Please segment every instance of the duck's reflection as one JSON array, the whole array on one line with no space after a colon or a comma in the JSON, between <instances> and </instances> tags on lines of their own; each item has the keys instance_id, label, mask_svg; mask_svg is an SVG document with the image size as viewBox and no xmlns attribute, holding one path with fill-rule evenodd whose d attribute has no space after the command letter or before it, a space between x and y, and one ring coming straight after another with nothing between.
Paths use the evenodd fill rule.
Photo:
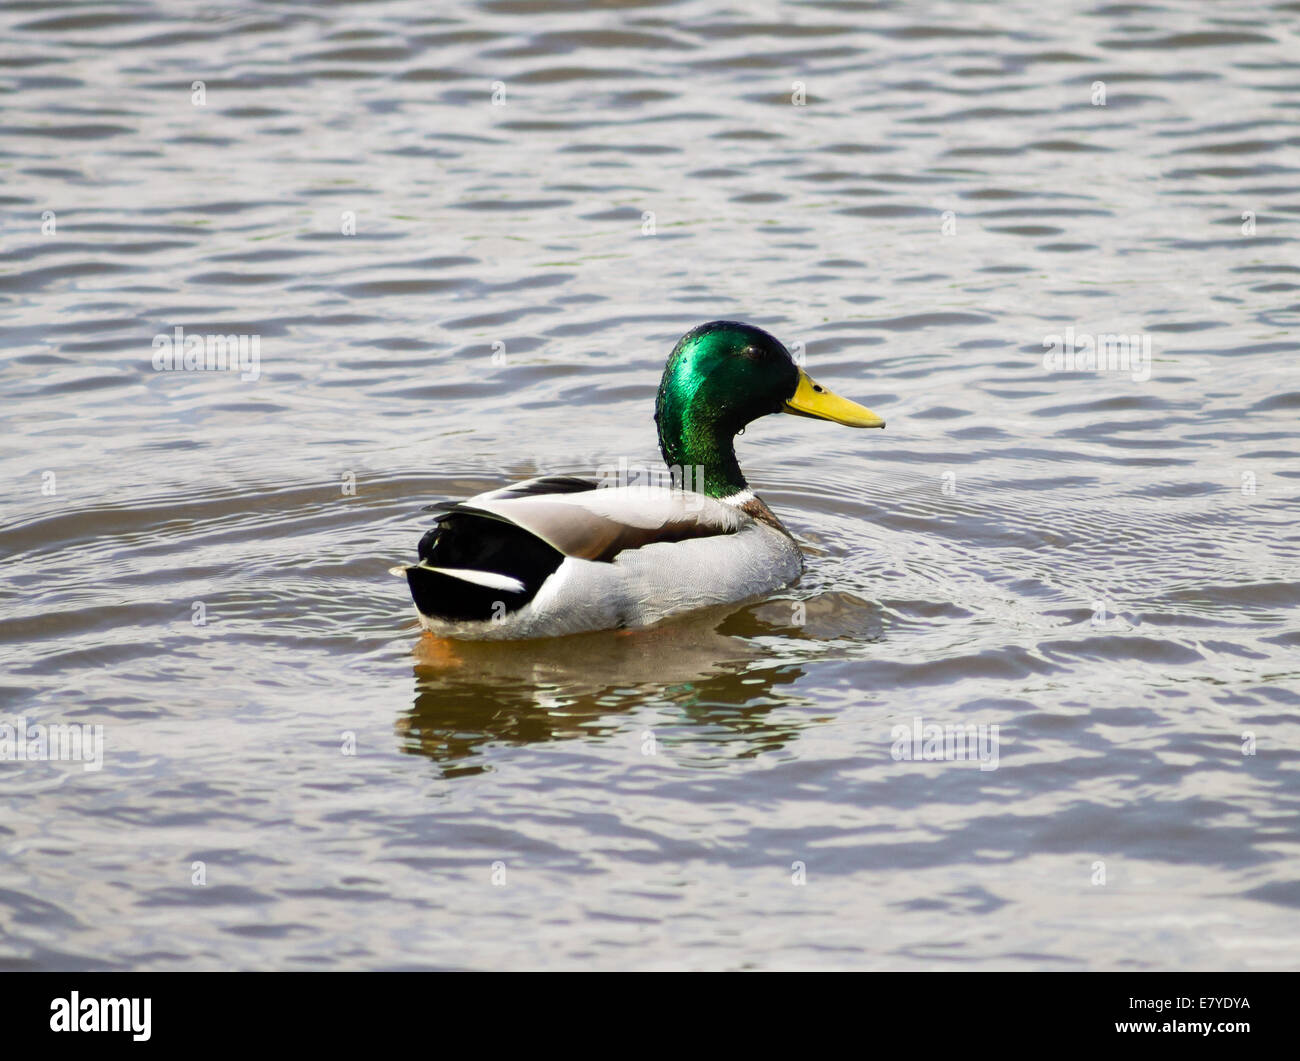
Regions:
<instances>
[{"instance_id":1,"label":"duck's reflection","mask_svg":"<svg viewBox=\"0 0 1300 1061\"><path fill-rule=\"evenodd\" d=\"M772 649L771 634L797 647L800 632L771 621L791 610L761 605L738 610L732 606L643 630L607 632L528 642L454 642L422 636L415 647L415 695L412 707L396 724L406 750L432 758L448 776L484 770L480 750L491 744L521 744L608 735L626 724L618 717L643 706L659 708L659 717L685 721L713 746L726 743L726 758L746 757L786 745L801 727L797 722L773 723L769 717L776 707L800 700L790 687L804 674L797 653Z\"/></svg>"}]
</instances>

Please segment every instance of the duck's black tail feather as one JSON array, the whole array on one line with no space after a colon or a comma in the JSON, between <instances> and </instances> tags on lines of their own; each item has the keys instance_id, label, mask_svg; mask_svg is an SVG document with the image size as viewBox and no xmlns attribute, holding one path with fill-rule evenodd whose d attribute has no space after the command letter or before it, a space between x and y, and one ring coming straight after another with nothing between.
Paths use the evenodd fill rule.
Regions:
<instances>
[{"instance_id":1,"label":"duck's black tail feather","mask_svg":"<svg viewBox=\"0 0 1300 1061\"><path fill-rule=\"evenodd\" d=\"M416 608L424 615L450 622L498 619L527 605L564 559L563 554L528 531L502 520L455 510L443 516L418 544L421 563L404 569ZM458 569L465 573L461 576L452 573Z\"/></svg>"}]
</instances>

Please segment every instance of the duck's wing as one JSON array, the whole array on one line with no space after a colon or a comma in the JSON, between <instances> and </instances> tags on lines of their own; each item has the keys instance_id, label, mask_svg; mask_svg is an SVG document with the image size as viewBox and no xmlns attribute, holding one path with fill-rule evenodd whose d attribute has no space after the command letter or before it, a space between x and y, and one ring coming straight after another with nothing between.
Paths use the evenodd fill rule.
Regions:
<instances>
[{"instance_id":1,"label":"duck's wing","mask_svg":"<svg viewBox=\"0 0 1300 1061\"><path fill-rule=\"evenodd\" d=\"M457 514L473 515L504 522L527 532L564 556L610 563L619 553L657 543L668 543L737 532L748 517L733 507L697 493L662 487L629 486L555 492L539 491L502 497L497 490L462 502L440 518L445 519Z\"/></svg>"},{"instance_id":2,"label":"duck's wing","mask_svg":"<svg viewBox=\"0 0 1300 1061\"><path fill-rule=\"evenodd\" d=\"M598 482L574 476L544 476L521 481L482 493L464 501L446 501L427 506L425 511L448 512L460 507L490 500L504 500L539 495L560 495L597 489Z\"/></svg>"},{"instance_id":3,"label":"duck's wing","mask_svg":"<svg viewBox=\"0 0 1300 1061\"><path fill-rule=\"evenodd\" d=\"M695 493L659 487L599 487L596 483L569 477L531 479L448 506L418 545L419 563L392 569L407 578L417 607L423 615L448 621L498 619L525 606L568 558L610 563L623 553L650 545L735 533L750 517L728 505Z\"/></svg>"}]
</instances>

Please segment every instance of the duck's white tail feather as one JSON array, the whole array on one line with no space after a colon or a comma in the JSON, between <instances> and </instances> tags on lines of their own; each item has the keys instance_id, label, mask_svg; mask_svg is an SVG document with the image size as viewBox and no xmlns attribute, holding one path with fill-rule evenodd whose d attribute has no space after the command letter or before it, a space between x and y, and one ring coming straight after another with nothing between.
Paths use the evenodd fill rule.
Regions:
<instances>
[{"instance_id":1,"label":"duck's white tail feather","mask_svg":"<svg viewBox=\"0 0 1300 1061\"><path fill-rule=\"evenodd\" d=\"M525 587L523 582L513 577L494 572L470 569L436 566L422 563L416 565L398 566L389 569L391 574L404 576L409 569L415 568L449 576L465 582L500 591L518 593L523 591Z\"/></svg>"}]
</instances>

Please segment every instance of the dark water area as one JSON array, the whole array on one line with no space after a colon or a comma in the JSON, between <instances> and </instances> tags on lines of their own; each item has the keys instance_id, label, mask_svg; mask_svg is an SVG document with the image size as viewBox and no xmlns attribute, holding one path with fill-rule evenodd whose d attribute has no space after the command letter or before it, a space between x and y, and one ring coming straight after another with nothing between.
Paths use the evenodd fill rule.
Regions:
<instances>
[{"instance_id":1,"label":"dark water area","mask_svg":"<svg viewBox=\"0 0 1300 1061\"><path fill-rule=\"evenodd\" d=\"M0 760L0 969L656 968L1295 969L1300 951L1300 430L1300 4L493 2L448 4L41 3L0 10L0 723L102 725L102 764ZM527 476L658 462L651 411L663 359L683 331L712 318L746 319L778 335L815 377L887 418L886 432L857 432L786 416L760 419L738 441L747 478L804 546L808 572L775 598L642 630L511 645L422 639L395 564L410 561L434 504ZM897 733L932 726L998 728L997 764L896 758ZM174 329L257 339L242 372L154 367ZM1067 337L1133 336L1112 368L1050 358Z\"/></svg>"}]
</instances>

